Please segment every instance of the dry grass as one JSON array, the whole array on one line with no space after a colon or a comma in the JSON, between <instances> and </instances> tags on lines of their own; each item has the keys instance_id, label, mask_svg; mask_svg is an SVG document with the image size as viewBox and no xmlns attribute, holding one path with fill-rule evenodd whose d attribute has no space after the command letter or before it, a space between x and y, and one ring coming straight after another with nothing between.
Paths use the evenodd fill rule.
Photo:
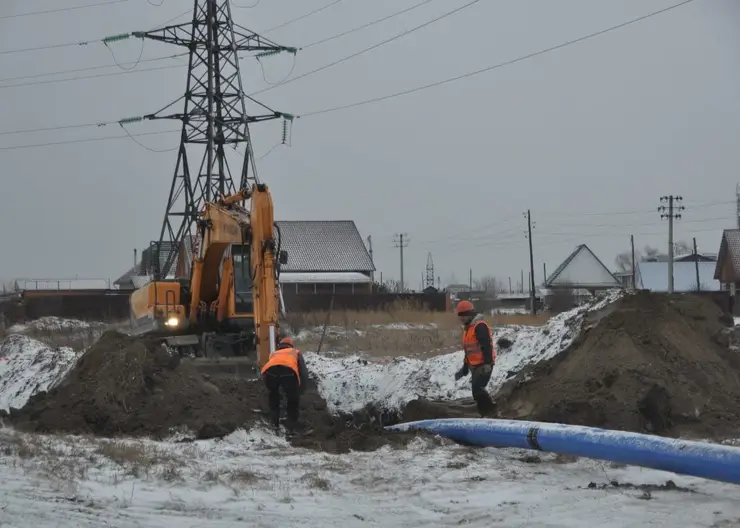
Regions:
<instances>
[{"instance_id":1,"label":"dry grass","mask_svg":"<svg viewBox=\"0 0 740 528\"><path fill-rule=\"evenodd\" d=\"M184 480L183 472L186 464L185 460L154 445L143 442L106 440L91 438L69 437L65 435L48 435L44 436L25 434L14 431L6 431L0 438L0 455L6 458L4 463L12 463L13 458L26 469L36 471L53 480L70 483L88 478L90 471L103 469L113 464L115 469L113 477L117 483L121 477L127 476L137 478L153 478L171 483Z\"/></svg>"},{"instance_id":2,"label":"dry grass","mask_svg":"<svg viewBox=\"0 0 740 528\"><path fill-rule=\"evenodd\" d=\"M102 440L99 444L96 453L108 459L122 468L127 474L135 477L148 476L153 470L160 469L160 477L167 481L179 480L180 476L179 465L173 456L162 450L142 442L131 442Z\"/></svg>"},{"instance_id":3,"label":"dry grass","mask_svg":"<svg viewBox=\"0 0 740 528\"><path fill-rule=\"evenodd\" d=\"M326 323L327 329L320 349L348 353L364 353L375 357L418 356L428 357L457 350L460 346L460 325L454 313L425 310L406 303L396 303L387 310L379 311L335 311L327 316L327 312L297 313L288 314L288 322L295 333L305 330L314 331L308 335L304 334L300 347L315 351L321 341L321 331ZM545 313L534 316L525 314L499 314L485 317L493 326L522 325L539 326L545 324L552 314Z\"/></svg>"},{"instance_id":4,"label":"dry grass","mask_svg":"<svg viewBox=\"0 0 740 528\"><path fill-rule=\"evenodd\" d=\"M352 311L344 310L331 312L328 318L330 326L340 326L346 329L365 329L373 325L407 324L416 325L435 325L441 329L459 328L459 324L454 314L449 312L440 312L421 309L413 303L401 302L395 302L385 310ZM311 312L309 313L296 313L288 314L288 321L294 329L310 329L323 326L327 320L327 312Z\"/></svg>"}]
</instances>

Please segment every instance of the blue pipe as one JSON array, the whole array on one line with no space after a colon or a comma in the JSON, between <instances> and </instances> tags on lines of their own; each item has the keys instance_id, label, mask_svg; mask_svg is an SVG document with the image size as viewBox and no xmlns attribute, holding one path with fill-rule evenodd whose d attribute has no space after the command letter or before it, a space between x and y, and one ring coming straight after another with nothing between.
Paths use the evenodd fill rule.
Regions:
<instances>
[{"instance_id":1,"label":"blue pipe","mask_svg":"<svg viewBox=\"0 0 740 528\"><path fill-rule=\"evenodd\" d=\"M424 420L388 426L388 430L407 431L413 429L424 429L464 444L486 447L502 447L531 449L590 458L661 470L725 482L740 484L740 448L633 433L580 426L529 421L469 418L471 419L446 419Z\"/></svg>"}]
</instances>

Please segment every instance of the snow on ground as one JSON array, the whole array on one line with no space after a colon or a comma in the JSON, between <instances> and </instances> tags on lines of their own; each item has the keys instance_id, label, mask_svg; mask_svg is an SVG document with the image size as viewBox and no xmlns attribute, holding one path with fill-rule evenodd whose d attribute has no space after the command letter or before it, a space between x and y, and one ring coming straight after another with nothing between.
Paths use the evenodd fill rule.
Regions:
<instances>
[{"instance_id":1,"label":"snow on ground","mask_svg":"<svg viewBox=\"0 0 740 528\"><path fill-rule=\"evenodd\" d=\"M41 342L23 335L12 334L0 343L0 409L8 411L10 407L21 408L32 395L38 392L47 390L64 377L73 366L79 356L78 352L66 347L50 347Z\"/></svg>"},{"instance_id":2,"label":"snow on ground","mask_svg":"<svg viewBox=\"0 0 740 528\"><path fill-rule=\"evenodd\" d=\"M680 527L740 525L740 504L737 500L737 486L657 471L515 449L477 449L421 438L405 449L335 455L294 448L267 430L238 431L222 440L187 442L30 435L0 427L0 525L41 527L222 527L351 526L414 527L463 525L475 527L502 526L626 527L652 525ZM359 356L339 358L307 353L307 360L329 402L344 409L357 409L374 400L397 406L416 397L447 399L469 396L469 380L454 381L453 375L462 363L462 351L429 359L399 358L383 364L371 364ZM78 355L69 349L50 348L26 336L11 335L0 346L0 404L21 406L32 393L48 388L71 368ZM572 342L586 313L616 299L612 297L553 318L541 328L503 328L495 335L513 340L511 349L500 350L490 389L495 391L507 377L531 362L555 356Z\"/></svg>"},{"instance_id":3,"label":"snow on ground","mask_svg":"<svg viewBox=\"0 0 740 528\"><path fill-rule=\"evenodd\" d=\"M181 444L129 440L109 441L75 437L31 437L0 428L0 524L12 526L59 527L229 527L236 526L277 527L299 526L314 527L380 526L385 527L467 526L550 527L727 526L740 521L736 486L662 472L573 459L513 449L474 449L450 444L440 445L421 439L401 451L384 448L375 452L332 455L293 448L266 432L237 432L221 441L201 441ZM659 489L671 479L677 488Z\"/></svg>"},{"instance_id":4,"label":"snow on ground","mask_svg":"<svg viewBox=\"0 0 740 528\"><path fill-rule=\"evenodd\" d=\"M422 360L400 356L386 363L369 362L360 355L333 357L306 352L305 356L308 368L318 379L319 390L331 409L346 411L359 410L369 403L379 403L390 409L397 409L409 401L417 398L451 400L470 396L470 381L469 376L455 382L454 374L463 364L463 352L459 351ZM498 349L496 365L488 389L495 394L505 381L529 364L551 358L567 348L577 336L583 317L590 311L598 310L615 301L621 293L614 292L599 300L553 317L542 327L509 327L498 330L494 336L496 340L505 337L514 342L510 349Z\"/></svg>"},{"instance_id":5,"label":"snow on ground","mask_svg":"<svg viewBox=\"0 0 740 528\"><path fill-rule=\"evenodd\" d=\"M18 324L11 326L8 330L9 333L18 334L26 334L32 332L67 332L79 330L82 331L100 329L108 325L106 323L98 322L91 322L73 319L68 319L50 316L52 317L43 317L25 324Z\"/></svg>"}]
</instances>

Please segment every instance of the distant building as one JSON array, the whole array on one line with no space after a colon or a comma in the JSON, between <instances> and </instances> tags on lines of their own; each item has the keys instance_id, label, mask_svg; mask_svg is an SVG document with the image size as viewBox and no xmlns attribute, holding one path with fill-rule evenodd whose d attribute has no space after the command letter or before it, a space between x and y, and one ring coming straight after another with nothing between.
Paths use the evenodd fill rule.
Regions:
<instances>
[{"instance_id":1,"label":"distant building","mask_svg":"<svg viewBox=\"0 0 740 528\"><path fill-rule=\"evenodd\" d=\"M717 262L718 254L714 253L703 253L699 252L696 255L692 253L673 258L675 262L693 262L697 260L701 262Z\"/></svg>"},{"instance_id":2,"label":"distant building","mask_svg":"<svg viewBox=\"0 0 740 528\"><path fill-rule=\"evenodd\" d=\"M288 252L288 263L281 267L280 280L284 292L298 294L323 293L355 293L372 291L372 275L375 271L375 267L356 226L353 221L277 221L276 237L280 236L280 248ZM152 253L148 248L142 252L142 260L114 282L120 289L134 290L150 280ZM184 276L192 254L192 241L186 241L184 251L180 253L177 263L178 276ZM160 263L164 263L173 249L170 245L160 251Z\"/></svg>"},{"instance_id":3,"label":"distant building","mask_svg":"<svg viewBox=\"0 0 740 528\"><path fill-rule=\"evenodd\" d=\"M740 229L728 229L723 231L722 237L713 276L721 285L722 289L731 290L733 293L740 285Z\"/></svg>"},{"instance_id":4,"label":"distant building","mask_svg":"<svg viewBox=\"0 0 740 528\"><path fill-rule=\"evenodd\" d=\"M605 290L623 287L622 283L585 244L581 244L565 259L545 281L545 288L549 290L563 289L576 290L585 290L592 294L600 290Z\"/></svg>"},{"instance_id":5,"label":"distant building","mask_svg":"<svg viewBox=\"0 0 740 528\"><path fill-rule=\"evenodd\" d=\"M620 283L623 288L628 289L633 288L633 274L631 270L621 271L613 273L615 277Z\"/></svg>"},{"instance_id":6,"label":"distant building","mask_svg":"<svg viewBox=\"0 0 740 528\"><path fill-rule=\"evenodd\" d=\"M714 278L716 263L711 261L692 262L686 261L674 261L673 269L674 292L681 293L700 291L720 291L720 282ZM668 292L668 262L638 262L636 266L636 288L656 292ZM698 265L699 273L699 282L698 287L696 271Z\"/></svg>"}]
</instances>

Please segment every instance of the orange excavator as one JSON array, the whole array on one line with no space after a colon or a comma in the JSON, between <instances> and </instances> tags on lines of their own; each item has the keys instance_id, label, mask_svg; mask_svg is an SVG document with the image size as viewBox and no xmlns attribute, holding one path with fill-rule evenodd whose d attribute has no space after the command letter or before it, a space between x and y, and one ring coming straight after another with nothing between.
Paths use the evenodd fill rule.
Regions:
<instances>
[{"instance_id":1,"label":"orange excavator","mask_svg":"<svg viewBox=\"0 0 740 528\"><path fill-rule=\"evenodd\" d=\"M277 342L282 302L279 284L279 266L287 263L288 253L280 248L280 236L274 221L272 197L266 185L259 183L219 200L205 203L196 223L197 228L196 247L193 254L189 279L153 280L135 291L130 297L132 334L160 337L183 356L212 359L241 357L247 359L255 352L259 367L266 363ZM241 204L248 200L250 204L249 210Z\"/></svg>"}]
</instances>

